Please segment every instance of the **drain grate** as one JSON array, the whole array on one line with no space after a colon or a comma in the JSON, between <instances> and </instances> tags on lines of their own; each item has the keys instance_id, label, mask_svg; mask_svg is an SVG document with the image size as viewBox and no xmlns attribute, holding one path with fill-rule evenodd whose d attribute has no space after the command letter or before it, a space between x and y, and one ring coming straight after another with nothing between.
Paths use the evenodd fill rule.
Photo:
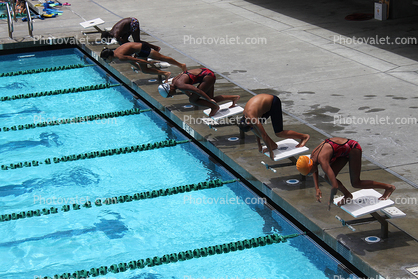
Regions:
<instances>
[{"instance_id":1,"label":"drain grate","mask_svg":"<svg viewBox=\"0 0 418 279\"><path fill-rule=\"evenodd\" d=\"M405 269L417 278L418 278L418 266L416 266L414 267L407 268Z\"/></svg>"}]
</instances>

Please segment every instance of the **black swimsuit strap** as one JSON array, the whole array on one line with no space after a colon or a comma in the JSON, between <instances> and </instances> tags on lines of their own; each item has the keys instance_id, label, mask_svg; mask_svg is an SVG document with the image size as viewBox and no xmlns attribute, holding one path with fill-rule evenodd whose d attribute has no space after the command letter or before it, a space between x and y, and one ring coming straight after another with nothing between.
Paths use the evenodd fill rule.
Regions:
<instances>
[{"instance_id":1,"label":"black swimsuit strap","mask_svg":"<svg viewBox=\"0 0 418 279\"><path fill-rule=\"evenodd\" d=\"M313 151L311 155L312 155L311 161L312 160L314 164L315 162L315 161L313 157L313 153L317 150L319 149L318 153L316 157L316 159L317 159L319 155L322 150L324 145L325 145L326 142L327 144L326 139L319 148L319 146Z\"/></svg>"}]
</instances>

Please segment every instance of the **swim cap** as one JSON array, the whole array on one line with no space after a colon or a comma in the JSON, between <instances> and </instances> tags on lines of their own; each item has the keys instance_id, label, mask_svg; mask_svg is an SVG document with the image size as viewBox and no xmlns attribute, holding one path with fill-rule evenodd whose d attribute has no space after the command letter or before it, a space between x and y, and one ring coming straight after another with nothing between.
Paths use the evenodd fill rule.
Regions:
<instances>
[{"instance_id":1,"label":"swim cap","mask_svg":"<svg viewBox=\"0 0 418 279\"><path fill-rule=\"evenodd\" d=\"M311 170L313 165L313 161L307 156L300 156L297 161L296 165L297 169L301 174L307 176L305 175L309 174Z\"/></svg>"},{"instance_id":2,"label":"swim cap","mask_svg":"<svg viewBox=\"0 0 418 279\"><path fill-rule=\"evenodd\" d=\"M106 48L104 48L101 52L100 56L101 58L106 60L109 56L114 56L114 54L113 50Z\"/></svg>"},{"instance_id":3,"label":"swim cap","mask_svg":"<svg viewBox=\"0 0 418 279\"><path fill-rule=\"evenodd\" d=\"M250 126L252 125L247 124L246 119L245 115L244 117L243 115L238 124L239 129L244 132L246 132L250 131L252 127Z\"/></svg>"},{"instance_id":4,"label":"swim cap","mask_svg":"<svg viewBox=\"0 0 418 279\"><path fill-rule=\"evenodd\" d=\"M160 95L165 98L171 97L173 96L169 96L170 86L170 84L169 83L165 83L160 85L159 84L158 90Z\"/></svg>"}]
</instances>

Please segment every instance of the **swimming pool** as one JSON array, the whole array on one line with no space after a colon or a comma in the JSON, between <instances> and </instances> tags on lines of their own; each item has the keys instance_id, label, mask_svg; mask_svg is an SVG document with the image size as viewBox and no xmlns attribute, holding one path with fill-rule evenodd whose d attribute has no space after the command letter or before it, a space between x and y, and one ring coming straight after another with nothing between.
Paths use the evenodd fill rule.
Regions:
<instances>
[{"instance_id":1,"label":"swimming pool","mask_svg":"<svg viewBox=\"0 0 418 279\"><path fill-rule=\"evenodd\" d=\"M348 274L342 265L305 235L296 236L302 232L280 214L264 205L263 201L214 159L208 155L143 102L134 98L130 92L76 48L50 51L23 53L3 56L0 65L1 73L22 72L15 74L3 74L0 78L0 153L0 212L2 220L0 224L0 255L1 261L0 278L32 278L59 275L67 276L81 270L96 272L99 278L331 278L337 275L343 278L357 278L352 274ZM277 235L294 236L286 241L277 243ZM29 74L30 69L49 69ZM64 69L50 68L64 65Z\"/></svg>"}]
</instances>

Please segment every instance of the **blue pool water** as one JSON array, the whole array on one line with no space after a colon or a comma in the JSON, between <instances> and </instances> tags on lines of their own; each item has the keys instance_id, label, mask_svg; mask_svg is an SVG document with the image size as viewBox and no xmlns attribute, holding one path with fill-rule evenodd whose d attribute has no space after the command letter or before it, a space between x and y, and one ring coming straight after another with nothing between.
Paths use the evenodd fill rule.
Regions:
<instances>
[{"instance_id":1,"label":"blue pool water","mask_svg":"<svg viewBox=\"0 0 418 279\"><path fill-rule=\"evenodd\" d=\"M189 142L171 147L89 159L47 164L36 166L0 170L0 215L53 207L59 208L59 213L0 222L0 278L33 278L60 274L148 258L273 234L287 235L301 232L277 212L269 209L242 182L232 182L221 187L110 205L95 206L94 202L105 198L161 189L219 179L223 181L235 179L227 170L193 143ZM0 102L0 165L7 166L21 162L43 161L50 158L157 142L174 139L180 141L186 139L184 135L167 123L155 112L149 111L139 114L79 123L5 131L4 127L8 127L124 110L149 108L146 104L132 97L127 89L118 86L112 88L59 95L4 101ZM179 278L332 278L337 275L347 278L356 278L344 271L336 260L306 236L298 236L285 242L249 249L117 273L109 273L96 278ZM96 65L78 69L5 77L0 77L0 97L105 83L118 84ZM66 49L3 56L0 65L1 72L8 72L64 65L94 63L76 49ZM94 206L66 212L61 211L63 205L82 204L90 200Z\"/></svg>"}]
</instances>

